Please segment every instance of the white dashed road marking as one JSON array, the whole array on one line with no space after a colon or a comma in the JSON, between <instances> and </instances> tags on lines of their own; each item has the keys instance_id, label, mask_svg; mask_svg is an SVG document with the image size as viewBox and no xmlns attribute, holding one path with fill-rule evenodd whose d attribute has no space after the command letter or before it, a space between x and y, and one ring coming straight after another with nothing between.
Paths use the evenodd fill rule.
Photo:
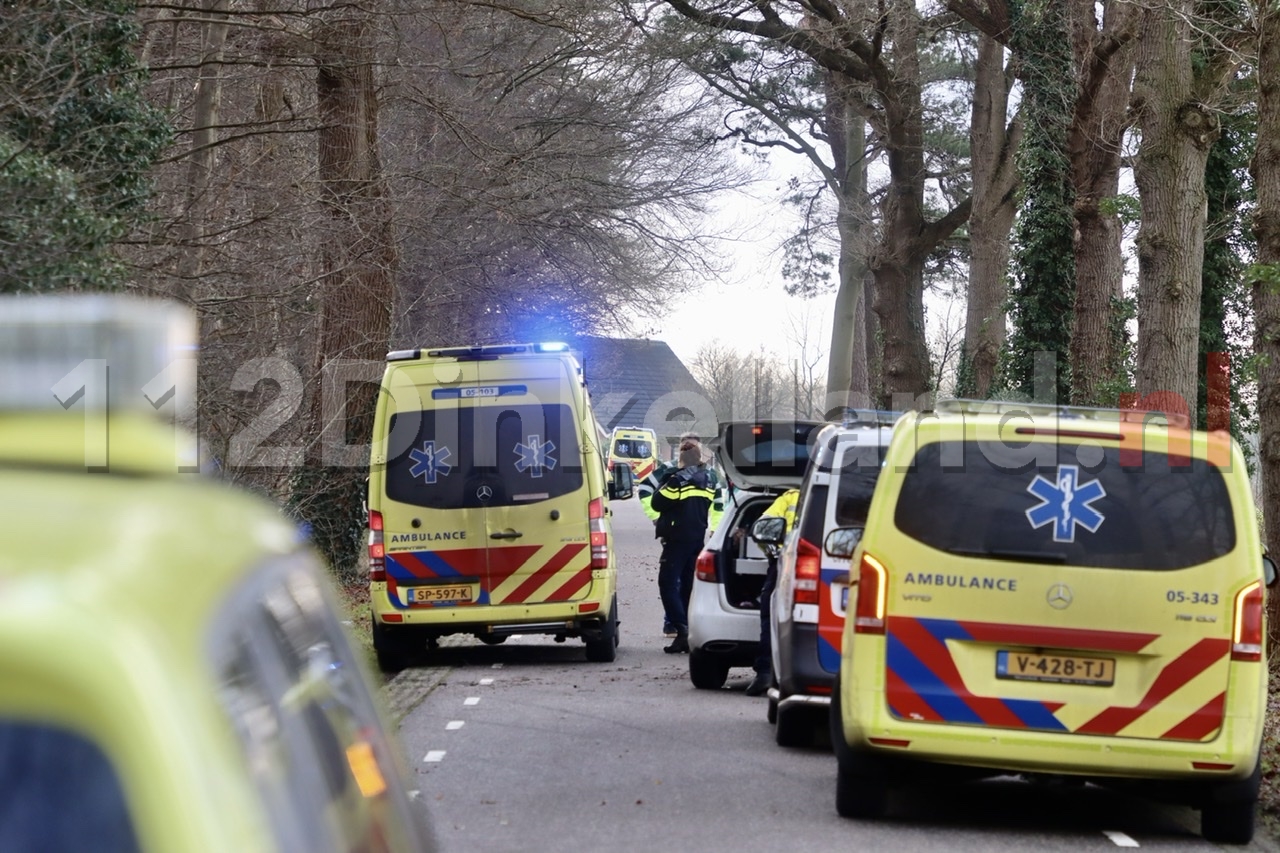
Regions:
<instances>
[{"instance_id":1,"label":"white dashed road marking","mask_svg":"<svg viewBox=\"0 0 1280 853\"><path fill-rule=\"evenodd\" d=\"M446 753L444 750L434 750L428 752L424 758L424 762L437 763L442 761Z\"/></svg>"},{"instance_id":2,"label":"white dashed road marking","mask_svg":"<svg viewBox=\"0 0 1280 853\"><path fill-rule=\"evenodd\" d=\"M1140 846L1138 842L1123 832L1115 831L1103 831L1103 834L1117 846L1122 847L1138 848Z\"/></svg>"},{"instance_id":3,"label":"white dashed road marking","mask_svg":"<svg viewBox=\"0 0 1280 853\"><path fill-rule=\"evenodd\" d=\"M481 678L479 681L479 685L485 686L490 685L494 683L494 678Z\"/></svg>"},{"instance_id":4,"label":"white dashed road marking","mask_svg":"<svg viewBox=\"0 0 1280 853\"><path fill-rule=\"evenodd\" d=\"M499 662L498 663L494 663L491 668L495 669L499 669L503 668L503 663Z\"/></svg>"},{"instance_id":5,"label":"white dashed road marking","mask_svg":"<svg viewBox=\"0 0 1280 853\"><path fill-rule=\"evenodd\" d=\"M477 705L480 701L480 697L469 697L464 700L464 705L469 706L473 706Z\"/></svg>"},{"instance_id":6,"label":"white dashed road marking","mask_svg":"<svg viewBox=\"0 0 1280 853\"><path fill-rule=\"evenodd\" d=\"M454 720L447 723L446 730L453 731L457 730L461 728L465 725L465 721L459 720Z\"/></svg>"}]
</instances>

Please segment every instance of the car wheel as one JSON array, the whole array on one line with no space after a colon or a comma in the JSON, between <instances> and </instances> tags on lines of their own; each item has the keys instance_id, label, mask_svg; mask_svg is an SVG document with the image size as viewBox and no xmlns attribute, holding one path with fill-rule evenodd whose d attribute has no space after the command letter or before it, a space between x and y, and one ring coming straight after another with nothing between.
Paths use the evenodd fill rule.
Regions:
<instances>
[{"instance_id":1,"label":"car wheel","mask_svg":"<svg viewBox=\"0 0 1280 853\"><path fill-rule=\"evenodd\" d=\"M729 666L698 649L693 649L689 656L690 678L695 687L699 689L716 690L723 687L727 679Z\"/></svg>"},{"instance_id":2,"label":"car wheel","mask_svg":"<svg viewBox=\"0 0 1280 853\"><path fill-rule=\"evenodd\" d=\"M779 705L775 712L776 720L775 739L778 745L784 747L807 747L812 745L814 740L813 717L808 708L802 705L783 706Z\"/></svg>"},{"instance_id":3,"label":"car wheel","mask_svg":"<svg viewBox=\"0 0 1280 853\"><path fill-rule=\"evenodd\" d=\"M829 711L829 722L832 745L837 759L836 810L841 817L871 819L883 817L887 813L889 794L887 765L875 757L852 749L845 739L839 700L840 685L838 679L833 686L832 700Z\"/></svg>"},{"instance_id":4,"label":"car wheel","mask_svg":"<svg viewBox=\"0 0 1280 853\"><path fill-rule=\"evenodd\" d=\"M1248 779L1226 784L1211 792L1201 806L1201 834L1207 841L1228 844L1248 844L1254 836L1256 804L1261 778L1261 764L1259 760L1252 775Z\"/></svg>"},{"instance_id":5,"label":"car wheel","mask_svg":"<svg viewBox=\"0 0 1280 853\"><path fill-rule=\"evenodd\" d=\"M586 656L588 661L605 663L612 662L616 659L616 652L619 642L619 622L616 595L612 602L610 614L601 631L599 638L586 641Z\"/></svg>"},{"instance_id":6,"label":"car wheel","mask_svg":"<svg viewBox=\"0 0 1280 853\"><path fill-rule=\"evenodd\" d=\"M372 622L372 640L378 667L384 673L391 674L398 673L409 665L409 650L403 638L394 634L374 618Z\"/></svg>"},{"instance_id":7,"label":"car wheel","mask_svg":"<svg viewBox=\"0 0 1280 853\"><path fill-rule=\"evenodd\" d=\"M767 720L770 724L776 724L778 715L778 699L770 696L768 701Z\"/></svg>"},{"instance_id":8,"label":"car wheel","mask_svg":"<svg viewBox=\"0 0 1280 853\"><path fill-rule=\"evenodd\" d=\"M487 645L499 645L503 643L508 639L508 635L502 634L483 633L474 635L482 642Z\"/></svg>"}]
</instances>

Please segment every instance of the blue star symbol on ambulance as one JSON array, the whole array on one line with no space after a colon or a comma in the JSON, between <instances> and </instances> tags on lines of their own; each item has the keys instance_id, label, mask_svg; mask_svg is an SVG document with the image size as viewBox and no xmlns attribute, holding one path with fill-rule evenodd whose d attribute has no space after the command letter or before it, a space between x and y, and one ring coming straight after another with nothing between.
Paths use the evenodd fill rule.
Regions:
<instances>
[{"instance_id":1,"label":"blue star symbol on ambulance","mask_svg":"<svg viewBox=\"0 0 1280 853\"><path fill-rule=\"evenodd\" d=\"M1078 465L1058 465L1055 482L1040 475L1027 487L1028 491L1043 502L1025 511L1032 528L1038 528L1050 523L1054 525L1054 542L1075 542L1076 524L1091 532L1096 532L1106 517L1089 505L1107 494L1097 478L1081 485L1078 481Z\"/></svg>"},{"instance_id":2,"label":"blue star symbol on ambulance","mask_svg":"<svg viewBox=\"0 0 1280 853\"><path fill-rule=\"evenodd\" d=\"M453 466L445 462L452 454L446 446L436 449L434 441L425 441L421 450L414 448L409 455L411 460L415 463L410 470L411 477L423 477L427 484L436 484L438 476L448 476Z\"/></svg>"},{"instance_id":3,"label":"blue star symbol on ambulance","mask_svg":"<svg viewBox=\"0 0 1280 853\"><path fill-rule=\"evenodd\" d=\"M528 469L532 477L537 478L542 476L543 468L554 469L558 461L550 455L557 448L551 441L541 441L541 436L535 434L529 436L527 443L515 445L514 451L519 457L516 466L517 471L523 473Z\"/></svg>"}]
</instances>

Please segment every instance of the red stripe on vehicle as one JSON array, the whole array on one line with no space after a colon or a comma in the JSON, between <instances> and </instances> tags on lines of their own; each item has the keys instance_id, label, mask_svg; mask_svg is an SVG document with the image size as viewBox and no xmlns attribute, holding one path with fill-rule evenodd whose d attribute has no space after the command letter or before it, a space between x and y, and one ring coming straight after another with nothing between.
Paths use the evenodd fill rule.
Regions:
<instances>
[{"instance_id":1,"label":"red stripe on vehicle","mask_svg":"<svg viewBox=\"0 0 1280 853\"><path fill-rule=\"evenodd\" d=\"M999 699L975 696L966 688L947 647L914 617L894 617L891 632L900 641L987 725L1011 728L1026 728L1026 723Z\"/></svg>"},{"instance_id":2,"label":"red stripe on vehicle","mask_svg":"<svg viewBox=\"0 0 1280 853\"><path fill-rule=\"evenodd\" d=\"M931 722L942 722L943 718L928 705L926 701L899 676L891 670L886 670L886 698L892 713L898 718Z\"/></svg>"},{"instance_id":3,"label":"red stripe on vehicle","mask_svg":"<svg viewBox=\"0 0 1280 853\"><path fill-rule=\"evenodd\" d=\"M592 577L592 568L588 566L571 577L569 581L547 597L547 601L567 601L580 597L585 588L590 584Z\"/></svg>"},{"instance_id":4,"label":"red stripe on vehicle","mask_svg":"<svg viewBox=\"0 0 1280 853\"><path fill-rule=\"evenodd\" d=\"M1162 739L1201 741L1222 727L1225 710L1225 690L1211 700L1184 720L1162 735Z\"/></svg>"},{"instance_id":5,"label":"red stripe on vehicle","mask_svg":"<svg viewBox=\"0 0 1280 853\"><path fill-rule=\"evenodd\" d=\"M535 545L508 545L487 549L488 565L486 576L486 588L491 592L519 571L536 553L540 547Z\"/></svg>"},{"instance_id":6,"label":"red stripe on vehicle","mask_svg":"<svg viewBox=\"0 0 1280 853\"><path fill-rule=\"evenodd\" d=\"M429 552L459 575L473 577L479 576L482 572L486 558L486 549L463 549ZM449 574L443 574L433 569L414 552L405 551L388 554L388 558L393 560L408 571L415 577L424 579L451 578Z\"/></svg>"},{"instance_id":7,"label":"red stripe on vehicle","mask_svg":"<svg viewBox=\"0 0 1280 853\"><path fill-rule=\"evenodd\" d=\"M994 643L1021 645L1032 647L1127 652L1139 652L1161 635L1155 634L1065 628L993 623L960 621L961 625L975 641Z\"/></svg>"},{"instance_id":8,"label":"red stripe on vehicle","mask_svg":"<svg viewBox=\"0 0 1280 853\"><path fill-rule=\"evenodd\" d=\"M563 547L557 552L540 568L533 573L510 594L503 598L502 603L521 603L525 601L553 576L567 565L573 557L581 553L587 548L587 544L571 544Z\"/></svg>"},{"instance_id":9,"label":"red stripe on vehicle","mask_svg":"<svg viewBox=\"0 0 1280 853\"><path fill-rule=\"evenodd\" d=\"M637 468L635 476L635 480L641 480L649 475L653 471L655 467L654 463L648 463Z\"/></svg>"},{"instance_id":10,"label":"red stripe on vehicle","mask_svg":"<svg viewBox=\"0 0 1280 853\"><path fill-rule=\"evenodd\" d=\"M1204 638L1165 667L1139 704L1131 707L1113 706L1101 712L1078 729L1077 733L1115 735L1227 654L1230 647L1230 641L1224 638Z\"/></svg>"}]
</instances>

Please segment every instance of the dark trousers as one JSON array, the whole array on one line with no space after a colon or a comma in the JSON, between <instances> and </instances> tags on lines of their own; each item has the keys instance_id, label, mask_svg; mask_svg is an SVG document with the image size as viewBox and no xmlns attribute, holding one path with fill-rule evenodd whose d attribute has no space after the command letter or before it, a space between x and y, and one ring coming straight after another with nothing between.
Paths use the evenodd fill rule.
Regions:
<instances>
[{"instance_id":1,"label":"dark trousers","mask_svg":"<svg viewBox=\"0 0 1280 853\"><path fill-rule=\"evenodd\" d=\"M687 633L688 625L687 611L691 594L697 557L703 546L702 540L688 541L664 540L659 563L658 581L659 591L664 608L666 620L680 633Z\"/></svg>"},{"instance_id":2,"label":"dark trousers","mask_svg":"<svg viewBox=\"0 0 1280 853\"><path fill-rule=\"evenodd\" d=\"M757 673L770 673L772 669L771 650L771 628L770 624L771 604L771 598L777 582L777 558L769 557L765 576L759 601L760 613L760 635L759 650L753 667Z\"/></svg>"}]
</instances>

